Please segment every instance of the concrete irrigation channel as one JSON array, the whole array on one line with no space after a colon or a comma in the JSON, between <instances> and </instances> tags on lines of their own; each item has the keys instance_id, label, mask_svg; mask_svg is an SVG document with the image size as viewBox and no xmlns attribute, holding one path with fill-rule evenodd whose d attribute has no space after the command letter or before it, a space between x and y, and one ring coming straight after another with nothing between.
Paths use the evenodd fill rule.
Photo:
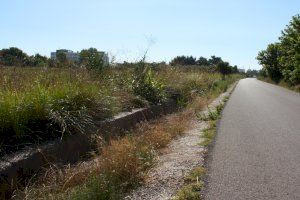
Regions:
<instances>
[{"instance_id":1,"label":"concrete irrigation channel","mask_svg":"<svg viewBox=\"0 0 300 200\"><path fill-rule=\"evenodd\" d=\"M41 172L51 164L60 165L73 164L79 161L88 159L90 152L96 149L96 144L91 139L91 135L95 133L106 138L114 138L133 128L137 124L142 121L155 119L163 115L166 115L174 112L178 110L178 106L175 100L171 100L168 102L146 108L136 109L131 112L120 113L112 119L100 122L97 123L94 129L89 131L85 134L77 134L71 135L62 140L58 139L47 143L43 145L33 146L18 152L2 157L0 163L0 198L2 198L10 195L13 188L17 186L17 184L25 184L27 179L28 179L33 175Z\"/></svg>"}]
</instances>

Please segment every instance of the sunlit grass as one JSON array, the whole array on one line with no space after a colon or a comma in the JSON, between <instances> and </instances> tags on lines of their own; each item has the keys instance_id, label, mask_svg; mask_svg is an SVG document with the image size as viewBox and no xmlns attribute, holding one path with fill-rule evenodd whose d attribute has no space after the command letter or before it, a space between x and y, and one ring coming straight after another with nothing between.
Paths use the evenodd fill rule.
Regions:
<instances>
[{"instance_id":1,"label":"sunlit grass","mask_svg":"<svg viewBox=\"0 0 300 200\"><path fill-rule=\"evenodd\" d=\"M53 170L47 178L43 177L37 183L30 186L24 191L19 191L17 196L30 198L53 199L121 199L125 193L142 184L147 176L147 171L153 166L156 157L160 149L165 147L175 138L183 134L188 127L191 120L194 117L195 111L203 107L203 104L208 103L202 99L209 101L216 94L220 93L238 78L228 77L223 85L221 78L218 74L192 75L199 72L176 69L177 72L169 71L174 69L163 69L158 73L161 78L165 77L164 81L167 86L176 88L176 92L186 90L186 100L190 106L180 112L169 117L164 117L155 121L142 123L128 135L112 141L106 146L102 146L100 150L100 155L96 157L96 162L90 165L85 165L57 171ZM199 197L202 185L201 178L205 171L202 167L197 167L184 179L189 184L178 192L178 199L191 198L191 199ZM194 94L192 90L196 89L207 80L207 75L217 79L214 81L219 83L212 89L207 89L205 94L198 93ZM204 134L208 145L214 137L215 122L211 122L210 128ZM183 84L174 86L171 84L176 84L173 79L177 80ZM195 79L206 77L205 80L192 80L191 76ZM191 82L199 82L198 86L189 83ZM217 111L215 112L220 113L221 108ZM190 85L188 88L185 83ZM197 104L193 101L199 101Z\"/></svg>"}]
</instances>

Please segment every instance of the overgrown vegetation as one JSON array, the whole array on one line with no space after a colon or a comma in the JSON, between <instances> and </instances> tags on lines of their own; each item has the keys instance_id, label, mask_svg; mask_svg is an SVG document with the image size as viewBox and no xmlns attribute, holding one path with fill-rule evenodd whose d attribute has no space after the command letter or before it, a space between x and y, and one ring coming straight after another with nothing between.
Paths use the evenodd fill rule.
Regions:
<instances>
[{"instance_id":1,"label":"overgrown vegetation","mask_svg":"<svg viewBox=\"0 0 300 200\"><path fill-rule=\"evenodd\" d=\"M203 176L205 173L205 169L201 166L194 168L185 178L185 184L176 194L174 200L197 200L201 199L201 194L200 192L203 186L203 181L201 180Z\"/></svg>"},{"instance_id":2,"label":"overgrown vegetation","mask_svg":"<svg viewBox=\"0 0 300 200\"><path fill-rule=\"evenodd\" d=\"M60 137L65 133L69 133L72 131L84 132L85 126L92 124L92 116L96 113L101 120L111 116L117 112L116 103L111 97L111 91L106 89L97 81L92 80L87 72L81 70L35 69L28 68L24 69L18 68L0 68L0 141L0 150L7 145L13 146L31 142L44 138L49 139L57 135Z\"/></svg>"},{"instance_id":3,"label":"overgrown vegetation","mask_svg":"<svg viewBox=\"0 0 300 200\"><path fill-rule=\"evenodd\" d=\"M300 48L300 15L295 15L290 22L282 32L282 34L279 38L279 41L273 44L269 44L266 50L260 51L257 57L259 62L263 67L261 72L261 76L269 78L276 83L283 81L291 87L299 87L300 83Z\"/></svg>"},{"instance_id":4,"label":"overgrown vegetation","mask_svg":"<svg viewBox=\"0 0 300 200\"><path fill-rule=\"evenodd\" d=\"M141 62L134 65L125 67L121 66L113 68L107 68L99 74L92 70L76 68L61 69L53 68L0 68L0 146L1 154L19 149L26 145L54 138L61 137L68 134L76 132L84 133L86 128L93 126L95 120L103 120L111 117L117 113L123 111L127 111L133 108L144 107L148 105L161 103L176 94L179 102L183 107L194 99L195 95L204 98L208 98L208 94L212 95L217 94L227 89L227 85L236 79L240 75L233 75L229 76L224 80L221 79L221 75L217 73L211 73L199 68L160 66L153 67L145 62Z\"/></svg>"},{"instance_id":5,"label":"overgrown vegetation","mask_svg":"<svg viewBox=\"0 0 300 200\"><path fill-rule=\"evenodd\" d=\"M156 155L159 153L159 149L163 148L174 138L184 133L190 122L190 118L194 116L196 109L202 108L214 97L227 89L228 85L232 83L240 77L236 76L229 76L223 81L221 74L211 74L193 69L185 69L169 67L164 67L160 69L152 69L154 74L160 79L164 77L163 81L166 88L171 87L181 95L185 102L189 102L189 106L181 112L160 119L150 123L146 122L141 124L129 134L119 139L113 140L107 145L99 147L100 154L96 157L94 161L88 164L84 164L69 168L57 170L59 169L50 170L45 176L39 177L37 181L33 182L25 188L25 190L16 191L15 195L15 199L120 199L126 192L142 183L146 177L147 171L155 162ZM189 180L194 182L195 176L190 175ZM199 185L198 184L192 187L196 190Z\"/></svg>"},{"instance_id":6,"label":"overgrown vegetation","mask_svg":"<svg viewBox=\"0 0 300 200\"><path fill-rule=\"evenodd\" d=\"M162 103L174 98L185 109L178 114L150 123L144 123L123 138L102 142L94 162L88 166L84 164L63 169L52 168L43 176L39 176L25 188L16 192L14 198L29 199L119 199L125 193L142 183L146 176L146 172L155 162L156 154L174 138L183 133L189 123L189 119L206 105L210 100L226 90L228 86L241 77L239 74L226 73L226 76L219 73L216 69L217 61L222 59L213 56L208 67L191 66L170 66L163 63L146 63L144 59L140 62L119 64L112 67L104 67L98 51L92 48L81 51L79 63L73 63L69 61L63 51L57 53L56 61L37 55L31 57L16 48L0 50L0 64L10 66L10 67L0 67L0 155L17 150L33 143L37 143L75 133L85 134L94 126L96 121L107 119L120 112ZM36 67L23 67L29 64ZM13 67L9 65L23 66L21 67Z\"/></svg>"},{"instance_id":7,"label":"overgrown vegetation","mask_svg":"<svg viewBox=\"0 0 300 200\"><path fill-rule=\"evenodd\" d=\"M0 68L0 154L18 149L25 145L58 137L75 132L84 133L86 128L93 125L94 120L103 120L111 117L121 111L131 110L133 108L146 106L152 100L147 101L142 97L135 95L132 89L132 82L134 78L132 74L132 69L108 69L100 76L94 74L93 71L88 71L84 69L61 69L27 68Z\"/></svg>"},{"instance_id":8,"label":"overgrown vegetation","mask_svg":"<svg viewBox=\"0 0 300 200\"><path fill-rule=\"evenodd\" d=\"M155 104L160 103L166 100L166 97L165 86L162 81L157 78L156 77L153 73L151 67L143 61L141 61L135 66L134 75L132 85L133 90L134 94L142 97L148 101L153 103Z\"/></svg>"}]
</instances>

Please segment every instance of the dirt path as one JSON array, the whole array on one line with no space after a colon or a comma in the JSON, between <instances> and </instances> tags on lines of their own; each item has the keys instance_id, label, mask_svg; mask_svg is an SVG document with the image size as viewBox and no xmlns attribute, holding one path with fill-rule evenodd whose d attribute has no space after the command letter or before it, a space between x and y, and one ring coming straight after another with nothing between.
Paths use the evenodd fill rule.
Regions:
<instances>
[{"instance_id":1,"label":"dirt path","mask_svg":"<svg viewBox=\"0 0 300 200\"><path fill-rule=\"evenodd\" d=\"M183 184L185 175L191 171L194 168L198 166L203 165L204 159L204 150L206 149L198 144L201 142L201 131L208 127L208 122L202 121L193 120L190 129L181 137L171 142L166 149L163 150L164 153L158 158L157 164L154 168L149 171L147 182L142 186L135 190L125 197L125 200L139 200L143 199L152 200L160 200L171 199L174 194ZM212 109L221 103L224 98L230 94L234 87L232 86L228 91L222 94L208 106L211 110ZM208 108L202 112L207 113L209 109Z\"/></svg>"}]
</instances>

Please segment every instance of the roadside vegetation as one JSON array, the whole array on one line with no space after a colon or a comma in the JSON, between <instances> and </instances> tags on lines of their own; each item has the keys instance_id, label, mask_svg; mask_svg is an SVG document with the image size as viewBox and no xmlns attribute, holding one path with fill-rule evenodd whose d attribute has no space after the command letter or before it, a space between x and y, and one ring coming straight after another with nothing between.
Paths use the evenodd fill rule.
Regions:
<instances>
[{"instance_id":1,"label":"roadside vegetation","mask_svg":"<svg viewBox=\"0 0 300 200\"><path fill-rule=\"evenodd\" d=\"M269 44L267 48L258 54L257 59L263 68L260 72L260 77L262 80L266 80L295 90L300 92L300 56L299 52L300 40L300 15L295 15L290 22L282 32L281 36L279 37L279 41L275 43Z\"/></svg>"},{"instance_id":2,"label":"roadside vegetation","mask_svg":"<svg viewBox=\"0 0 300 200\"><path fill-rule=\"evenodd\" d=\"M69 61L62 55L58 55L57 61L38 55L30 56L16 48L10 48L0 50L0 65L8 65L0 68L0 156L15 151L31 144L35 144L56 138L62 138L73 133L85 133L87 128L93 127L96 121L108 119L120 112L162 103L177 95L179 103L184 106L190 102L190 92L192 91L196 94L206 94L211 90L216 91L218 87L222 90L222 84L234 77L234 71L230 71L231 76L221 80L217 67L212 64L206 67L196 66L170 66L163 63L147 63L143 60L137 63L130 63L118 64L113 67L105 66L101 61L101 57L97 56L97 49L93 48L82 50L79 63ZM224 62L221 58L211 57L216 61L210 63ZM29 64L34 67L24 67ZM21 66L15 68L11 65Z\"/></svg>"},{"instance_id":3,"label":"roadside vegetation","mask_svg":"<svg viewBox=\"0 0 300 200\"><path fill-rule=\"evenodd\" d=\"M127 192L143 183L147 176L147 171L155 164L155 160L161 149L165 147L175 138L181 135L189 126L190 119L195 116L197 110L201 110L215 97L219 94L227 90L228 86L240 78L242 76L236 75L226 76L225 81L220 74L211 74L195 70L189 70L169 67L170 69L163 68L159 73L158 78L164 76L164 83L166 88L173 86L172 88L180 93L182 97L180 101L185 108L179 112L159 119L151 122L144 122L139 125L122 138L112 140L106 145L99 145L99 152L91 162L78 164L77 166L67 167L63 169L59 169L52 167L45 175L39 176L33 181L29 183L25 189L19 190L14 193L14 199L121 199ZM179 81L179 85L173 84L174 79ZM192 183L195 179L191 178ZM182 95L186 93L186 97Z\"/></svg>"},{"instance_id":4,"label":"roadside vegetation","mask_svg":"<svg viewBox=\"0 0 300 200\"><path fill-rule=\"evenodd\" d=\"M137 107L141 107L145 106L142 99L130 92L131 89L129 84L123 84L132 80L127 70L107 70L104 77L95 76L88 71L83 69L31 68L0 68L0 150L13 150L15 145L19 148L30 143L58 137L62 137L73 132L79 132L83 133L87 127L93 125L93 119L102 120L112 117L116 113Z\"/></svg>"},{"instance_id":5,"label":"roadside vegetation","mask_svg":"<svg viewBox=\"0 0 300 200\"><path fill-rule=\"evenodd\" d=\"M202 180L203 177L205 173L205 168L204 168L201 166L194 168L185 178L184 181L185 183L183 187L178 191L177 192L174 198L174 200L197 200L201 199L201 190L204 184Z\"/></svg>"},{"instance_id":6,"label":"roadside vegetation","mask_svg":"<svg viewBox=\"0 0 300 200\"><path fill-rule=\"evenodd\" d=\"M6 65L0 69L0 155L15 151L29 145L47 141L56 138L63 138L70 134L79 133L84 134L99 121L108 119L121 112L162 103L174 98L181 107L180 112L154 121L142 123L122 137L103 142L100 135L98 153L93 157L93 161L63 168L52 166L45 174L39 175L32 179L25 188L21 187L14 192L13 199L120 199L125 193L141 184L146 177L147 170L155 164L156 155L173 139L183 134L189 125L190 118L221 93L227 90L228 86L242 77L236 69L218 57L212 56L206 67L199 64L205 60L202 56L194 66L186 60L176 64L176 57L172 62L172 66L165 63L146 63L144 59L137 63L125 63L112 66L104 66L99 57L95 56L97 50L92 48L82 51L80 63L68 62L62 54L58 60L42 58L38 55L29 56L16 48L0 50L0 65ZM35 65L39 60L43 60L42 64ZM26 67L29 61L33 63L30 67Z\"/></svg>"},{"instance_id":7,"label":"roadside vegetation","mask_svg":"<svg viewBox=\"0 0 300 200\"><path fill-rule=\"evenodd\" d=\"M205 167L203 166L199 166L195 168L187 175L186 176L184 180L184 184L177 192L174 197L174 200L197 200L202 199L202 195L201 192L203 188L204 184L203 179L205 175L206 171ZM217 130L217 122L219 119L225 103L227 102L228 98L229 97L225 97L219 105L214 108L209 109L208 112L197 116L199 120L203 121L207 121L209 123L208 128L204 129L201 133L200 138L201 142L198 144L206 148L210 147L215 137ZM206 151L207 153L207 148Z\"/></svg>"},{"instance_id":8,"label":"roadside vegetation","mask_svg":"<svg viewBox=\"0 0 300 200\"><path fill-rule=\"evenodd\" d=\"M155 160L161 149L165 147L175 138L183 134L189 127L191 119L196 116L195 110L205 107L212 99L211 98L205 99L194 97L190 99L197 102L177 113L159 119L151 122L143 122L125 136L119 139L113 140L107 145L98 147L100 152L90 163L81 163L76 166L59 169L54 168L50 170L43 176L39 177L36 181L29 184L24 190L16 191L13 199L111 199L122 199L126 193L142 184L147 177L147 171L155 164ZM178 192L178 199L183 199L188 196L198 197L200 195L199 191L203 185L201 178L205 171L203 167L197 167L186 177L185 181L187 184L182 190ZM218 93L213 90L205 95L212 97ZM227 84L231 84L240 77L234 78ZM207 130L215 131L215 124ZM218 88L216 91L219 93L226 91ZM210 120L212 114L207 116L206 120ZM218 111L210 111L220 113L221 106ZM212 124L216 123L213 120Z\"/></svg>"}]
</instances>

